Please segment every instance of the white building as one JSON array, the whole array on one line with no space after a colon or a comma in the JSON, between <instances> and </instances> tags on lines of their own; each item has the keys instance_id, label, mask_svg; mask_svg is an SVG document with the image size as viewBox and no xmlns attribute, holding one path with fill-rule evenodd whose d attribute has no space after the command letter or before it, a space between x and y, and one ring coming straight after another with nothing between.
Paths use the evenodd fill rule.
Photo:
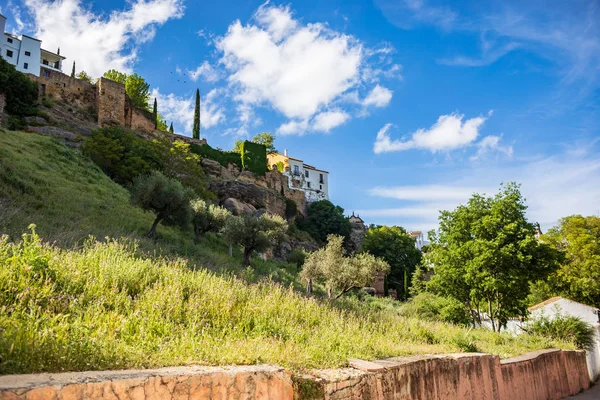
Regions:
<instances>
[{"instance_id":1,"label":"white building","mask_svg":"<svg viewBox=\"0 0 600 400\"><path fill-rule=\"evenodd\" d=\"M409 231L409 236L415 240L415 244L416 248L420 250L423 248L424 244L424 239L423 235L421 231L411 231L410 233Z\"/></svg>"},{"instance_id":2,"label":"white building","mask_svg":"<svg viewBox=\"0 0 600 400\"><path fill-rule=\"evenodd\" d=\"M281 167L284 175L288 176L288 181L290 189L303 191L308 202L312 202L322 200L328 200L328 172L323 170L318 169L313 166L306 164L302 160L288 156L286 149L284 154L276 153L267 155L269 166L276 169Z\"/></svg>"},{"instance_id":3,"label":"white building","mask_svg":"<svg viewBox=\"0 0 600 400\"><path fill-rule=\"evenodd\" d=\"M49 76L52 71L62 72L62 61L66 58L41 48L41 41L26 35L16 36L10 33L5 32L6 24L6 17L0 14L0 32L3 33L0 37L0 54L6 61L15 66L18 71L38 76L42 74Z\"/></svg>"}]
</instances>

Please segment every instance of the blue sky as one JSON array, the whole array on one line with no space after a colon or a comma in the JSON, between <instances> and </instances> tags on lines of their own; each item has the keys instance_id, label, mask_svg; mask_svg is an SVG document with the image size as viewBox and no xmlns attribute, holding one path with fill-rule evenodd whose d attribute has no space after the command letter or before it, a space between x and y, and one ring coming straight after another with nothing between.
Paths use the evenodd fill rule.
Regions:
<instances>
[{"instance_id":1,"label":"blue sky","mask_svg":"<svg viewBox=\"0 0 600 400\"><path fill-rule=\"evenodd\" d=\"M8 17L8 31L36 35L50 51L60 46L68 71L73 60L95 78L110 68L139 73L151 84L161 112L179 133L191 135L192 97L197 86L202 91L202 133L211 146L230 149L236 139L264 131L276 133L276 147L330 172L330 199L350 212L357 211L368 223L397 224L413 230L427 230L435 226L438 210L453 208L475 191L495 194L501 182L520 181L529 205L528 217L548 228L566 214L600 214L600 3L596 1L444 2L420 0L308 0L291 2L166 0L9 0L0 0L1 12Z\"/></svg>"}]
</instances>

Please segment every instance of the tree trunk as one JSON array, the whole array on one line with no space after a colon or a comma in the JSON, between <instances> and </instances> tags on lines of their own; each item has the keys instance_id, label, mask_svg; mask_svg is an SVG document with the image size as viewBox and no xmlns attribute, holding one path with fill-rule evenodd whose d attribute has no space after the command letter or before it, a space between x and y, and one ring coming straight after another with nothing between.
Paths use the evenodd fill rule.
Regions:
<instances>
[{"instance_id":1,"label":"tree trunk","mask_svg":"<svg viewBox=\"0 0 600 400\"><path fill-rule=\"evenodd\" d=\"M232 244L229 244L229 256L232 257L232 248L233 248Z\"/></svg>"},{"instance_id":2,"label":"tree trunk","mask_svg":"<svg viewBox=\"0 0 600 400\"><path fill-rule=\"evenodd\" d=\"M198 244L200 241L200 237L201 239L202 234L200 230L196 224L194 224L194 230L195 240L194 238L195 244Z\"/></svg>"},{"instance_id":3,"label":"tree trunk","mask_svg":"<svg viewBox=\"0 0 600 400\"><path fill-rule=\"evenodd\" d=\"M250 266L250 258L253 251L253 249L244 247L243 256L243 266Z\"/></svg>"},{"instance_id":4,"label":"tree trunk","mask_svg":"<svg viewBox=\"0 0 600 400\"><path fill-rule=\"evenodd\" d=\"M150 230L147 235L149 238L156 239L156 230L157 226L162 219L163 219L161 215L160 215L158 216L157 216Z\"/></svg>"},{"instance_id":5,"label":"tree trunk","mask_svg":"<svg viewBox=\"0 0 600 400\"><path fill-rule=\"evenodd\" d=\"M332 289L330 288L328 288L328 298L331 299L332 297Z\"/></svg>"},{"instance_id":6,"label":"tree trunk","mask_svg":"<svg viewBox=\"0 0 600 400\"><path fill-rule=\"evenodd\" d=\"M492 329L495 333L497 331L495 321L493 315L493 309L491 300L488 300L488 315L490 319L490 321L492 325Z\"/></svg>"},{"instance_id":7,"label":"tree trunk","mask_svg":"<svg viewBox=\"0 0 600 400\"><path fill-rule=\"evenodd\" d=\"M312 294L313 286L312 279L308 279L307 288L307 294Z\"/></svg>"},{"instance_id":8,"label":"tree trunk","mask_svg":"<svg viewBox=\"0 0 600 400\"><path fill-rule=\"evenodd\" d=\"M343 295L349 291L353 289L358 288L358 286L352 286L347 288L346 288L341 291L335 298L336 299L340 298Z\"/></svg>"}]
</instances>

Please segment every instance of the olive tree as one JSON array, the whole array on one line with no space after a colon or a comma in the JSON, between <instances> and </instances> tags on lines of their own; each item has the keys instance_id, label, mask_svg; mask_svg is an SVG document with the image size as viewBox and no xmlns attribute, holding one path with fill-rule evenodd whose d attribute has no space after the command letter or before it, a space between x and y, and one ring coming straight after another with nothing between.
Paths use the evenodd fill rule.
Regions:
<instances>
[{"instance_id":1,"label":"olive tree","mask_svg":"<svg viewBox=\"0 0 600 400\"><path fill-rule=\"evenodd\" d=\"M282 217L275 215L264 214L257 217L246 213L242 216L229 218L224 228L223 233L224 236L231 244L243 246L243 266L250 266L250 257L254 251L264 251L271 247L276 240L283 236L287 229L287 223Z\"/></svg>"},{"instance_id":2,"label":"olive tree","mask_svg":"<svg viewBox=\"0 0 600 400\"><path fill-rule=\"evenodd\" d=\"M378 272L389 273L390 267L388 263L382 259L365 252L346 257L343 245L344 237L336 235L329 235L327 246L309 254L306 259L301 273L301 277L310 283L313 280L320 280L324 281L327 289L329 298L334 298L333 291L337 291L335 298L339 298L350 290L370 285Z\"/></svg>"},{"instance_id":3,"label":"olive tree","mask_svg":"<svg viewBox=\"0 0 600 400\"><path fill-rule=\"evenodd\" d=\"M208 232L218 232L224 227L228 219L232 217L232 214L226 209L201 199L196 199L191 202L191 206L193 213L192 223L193 223L196 244L198 243L201 237Z\"/></svg>"},{"instance_id":4,"label":"olive tree","mask_svg":"<svg viewBox=\"0 0 600 400\"><path fill-rule=\"evenodd\" d=\"M158 224L185 226L190 222L192 215L192 211L190 205L190 201L194 196L194 191L183 186L178 180L166 177L161 172L153 171L149 175L136 177L131 188L131 199L132 203L155 214L155 219L147 235L151 238L156 238L156 229Z\"/></svg>"}]
</instances>

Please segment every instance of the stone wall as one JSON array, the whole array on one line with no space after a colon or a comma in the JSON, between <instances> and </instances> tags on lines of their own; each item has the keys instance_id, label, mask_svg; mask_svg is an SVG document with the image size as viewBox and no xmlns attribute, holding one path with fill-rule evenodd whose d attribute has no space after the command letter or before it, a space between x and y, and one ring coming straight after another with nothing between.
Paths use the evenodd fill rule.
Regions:
<instances>
[{"instance_id":1,"label":"stone wall","mask_svg":"<svg viewBox=\"0 0 600 400\"><path fill-rule=\"evenodd\" d=\"M98 124L100 127L111 126L127 126L126 120L131 120L130 116L126 115L126 98L125 87L123 84L101 77L96 84L97 88L97 104Z\"/></svg>"},{"instance_id":2,"label":"stone wall","mask_svg":"<svg viewBox=\"0 0 600 400\"><path fill-rule=\"evenodd\" d=\"M28 76L39 84L40 97L59 98L69 103L73 103L80 107L87 108L91 107L96 109L96 86L86 81L77 79L56 71L44 70L48 72L48 76L44 76L43 72L39 77L32 75Z\"/></svg>"},{"instance_id":3,"label":"stone wall","mask_svg":"<svg viewBox=\"0 0 600 400\"><path fill-rule=\"evenodd\" d=\"M277 366L207 367L181 367L131 371L114 371L0 376L0 399L119 399L212 399L267 399L290 400L294 399L361 400L421 400L425 399L448 400L464 399L511 400L557 400L580 392L590 386L584 352L574 351L544 350L501 361L497 356L477 353L419 356L371 361L350 360L350 368L313 371L312 375L293 375Z\"/></svg>"}]
</instances>

